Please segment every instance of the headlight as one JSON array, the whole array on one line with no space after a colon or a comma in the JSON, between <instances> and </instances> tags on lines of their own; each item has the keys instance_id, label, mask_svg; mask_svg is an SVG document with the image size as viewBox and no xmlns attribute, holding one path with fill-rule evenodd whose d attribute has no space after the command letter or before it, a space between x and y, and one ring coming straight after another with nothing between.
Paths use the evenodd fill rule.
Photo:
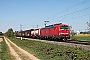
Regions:
<instances>
[{"instance_id":1,"label":"headlight","mask_svg":"<svg viewBox=\"0 0 90 60\"><path fill-rule=\"evenodd\" d=\"M64 33L59 32L59 35L64 34Z\"/></svg>"},{"instance_id":2,"label":"headlight","mask_svg":"<svg viewBox=\"0 0 90 60\"><path fill-rule=\"evenodd\" d=\"M68 33L63 33L59 32L59 35L64 34L70 34Z\"/></svg>"},{"instance_id":3,"label":"headlight","mask_svg":"<svg viewBox=\"0 0 90 60\"><path fill-rule=\"evenodd\" d=\"M68 34L70 33L65 33Z\"/></svg>"}]
</instances>

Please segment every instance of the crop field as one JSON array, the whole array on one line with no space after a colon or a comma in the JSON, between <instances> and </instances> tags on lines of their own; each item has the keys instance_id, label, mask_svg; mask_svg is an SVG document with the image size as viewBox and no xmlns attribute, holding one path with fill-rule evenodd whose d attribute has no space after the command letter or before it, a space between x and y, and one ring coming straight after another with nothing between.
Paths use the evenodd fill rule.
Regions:
<instances>
[{"instance_id":1,"label":"crop field","mask_svg":"<svg viewBox=\"0 0 90 60\"><path fill-rule=\"evenodd\" d=\"M0 37L1 38L4 40L0 42L0 60L11 60L11 58L8 52L9 52L9 51L5 42L3 37Z\"/></svg>"},{"instance_id":2,"label":"crop field","mask_svg":"<svg viewBox=\"0 0 90 60\"><path fill-rule=\"evenodd\" d=\"M80 35L75 35L75 37L77 40L86 41L90 41L90 35L88 34L78 34Z\"/></svg>"},{"instance_id":3,"label":"crop field","mask_svg":"<svg viewBox=\"0 0 90 60\"><path fill-rule=\"evenodd\" d=\"M27 40L21 40L18 38L9 38L10 40L22 48L31 53L42 60L90 60L90 51L84 50L80 48L76 48L68 47L60 45L46 43L37 41Z\"/></svg>"}]
</instances>

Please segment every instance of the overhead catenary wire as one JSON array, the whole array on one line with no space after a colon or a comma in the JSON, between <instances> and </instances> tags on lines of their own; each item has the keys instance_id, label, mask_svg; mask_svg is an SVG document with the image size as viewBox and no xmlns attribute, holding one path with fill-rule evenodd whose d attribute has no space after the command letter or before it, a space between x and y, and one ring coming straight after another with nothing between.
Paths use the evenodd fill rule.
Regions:
<instances>
[{"instance_id":1,"label":"overhead catenary wire","mask_svg":"<svg viewBox=\"0 0 90 60\"><path fill-rule=\"evenodd\" d=\"M76 11L69 13L66 14L55 18L49 20L52 20L65 17L70 15L74 15L76 13L82 12L86 10L90 9L90 7L89 7Z\"/></svg>"},{"instance_id":2,"label":"overhead catenary wire","mask_svg":"<svg viewBox=\"0 0 90 60\"><path fill-rule=\"evenodd\" d=\"M74 19L82 17L89 16L90 14L86 14L84 15L79 16L75 17L73 17L68 19L64 19L62 20L67 20Z\"/></svg>"},{"instance_id":3,"label":"overhead catenary wire","mask_svg":"<svg viewBox=\"0 0 90 60\"><path fill-rule=\"evenodd\" d=\"M71 7L65 9L59 12L58 12L55 14L47 18L46 20L50 20L50 18L53 18L59 14L64 13L64 12L76 7L77 6L81 4L83 4L89 1L90 0L84 0L76 4L71 6Z\"/></svg>"}]
</instances>

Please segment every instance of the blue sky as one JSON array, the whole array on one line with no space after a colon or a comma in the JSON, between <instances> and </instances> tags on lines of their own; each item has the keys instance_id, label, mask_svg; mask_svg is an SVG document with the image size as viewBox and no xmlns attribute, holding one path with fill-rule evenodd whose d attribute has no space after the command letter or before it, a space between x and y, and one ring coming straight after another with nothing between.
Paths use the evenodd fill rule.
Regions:
<instances>
[{"instance_id":1,"label":"blue sky","mask_svg":"<svg viewBox=\"0 0 90 60\"><path fill-rule=\"evenodd\" d=\"M61 23L60 22L67 24L72 25L72 29L75 31L79 31L78 30L82 31L86 31L88 30L84 30L89 26L86 25L86 21L87 23L90 19L90 0L0 0L0 31L5 32L10 28L13 28L15 32L16 31L19 31L20 29L20 24L24 25L23 26L22 29L24 30L28 29L35 28L37 24L40 27L44 27L44 21L47 20L50 22L46 25L57 23Z\"/></svg>"}]
</instances>

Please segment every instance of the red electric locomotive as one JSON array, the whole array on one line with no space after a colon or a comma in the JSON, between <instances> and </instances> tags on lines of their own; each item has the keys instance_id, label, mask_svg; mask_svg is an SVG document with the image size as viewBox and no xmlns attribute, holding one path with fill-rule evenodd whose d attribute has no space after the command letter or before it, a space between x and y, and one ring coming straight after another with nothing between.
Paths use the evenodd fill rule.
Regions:
<instances>
[{"instance_id":1,"label":"red electric locomotive","mask_svg":"<svg viewBox=\"0 0 90 60\"><path fill-rule=\"evenodd\" d=\"M46 28L41 28L40 32L40 36L41 38L50 39L58 39L56 40L60 39L58 40L64 40L65 41L70 38L70 29L68 25L66 24L58 23L60 24L55 24L44 27Z\"/></svg>"}]
</instances>

